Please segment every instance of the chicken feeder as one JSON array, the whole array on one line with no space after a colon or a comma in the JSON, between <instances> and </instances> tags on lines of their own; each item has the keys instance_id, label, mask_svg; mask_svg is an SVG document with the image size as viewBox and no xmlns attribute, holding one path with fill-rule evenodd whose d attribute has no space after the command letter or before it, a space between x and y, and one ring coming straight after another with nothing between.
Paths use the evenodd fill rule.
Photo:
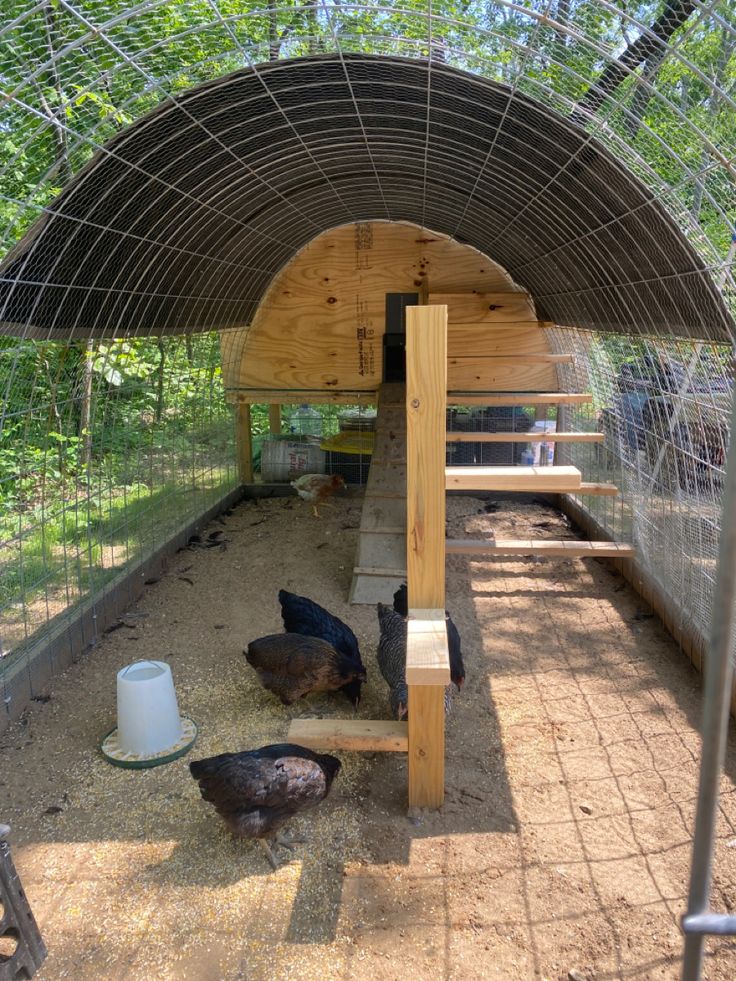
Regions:
<instances>
[{"instance_id":1,"label":"chicken feeder","mask_svg":"<svg viewBox=\"0 0 736 981\"><path fill-rule=\"evenodd\" d=\"M180 716L170 666L162 661L145 660L128 665L117 673L117 727L107 734L101 745L102 753L111 764L122 767L136 769L152 767L170 762L188 752L196 740L197 727L191 719Z\"/></svg>"}]
</instances>

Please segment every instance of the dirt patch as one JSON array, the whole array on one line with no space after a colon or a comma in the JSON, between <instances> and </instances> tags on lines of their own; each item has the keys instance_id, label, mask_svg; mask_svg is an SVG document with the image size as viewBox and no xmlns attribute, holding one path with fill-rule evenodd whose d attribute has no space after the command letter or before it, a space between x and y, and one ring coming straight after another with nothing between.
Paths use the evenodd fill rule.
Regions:
<instances>
[{"instance_id":1,"label":"dirt patch","mask_svg":"<svg viewBox=\"0 0 736 981\"><path fill-rule=\"evenodd\" d=\"M447 802L440 813L407 816L404 758L343 754L344 768L327 803L293 823L310 838L292 863L272 874L258 846L231 839L189 776L185 760L141 773L113 769L98 754L99 739L115 723L115 672L130 661L153 656L170 662L182 710L201 726L193 758L284 739L288 713L259 685L240 653L247 641L280 628L277 592L281 586L317 599L354 626L370 674L359 716L387 717L386 689L375 666L377 622L373 608L346 606L362 501L349 497L315 521L308 506L291 498L247 503L209 530L222 530L223 545L184 551L99 647L54 682L49 702L38 702L0 740L0 819L12 825L13 854L50 952L39 978L110 979L366 979L563 979L574 969L586 978L678 978L682 943L677 921L685 906L697 780L699 678L621 577L597 560L485 561L455 557L448 563L447 602L462 635L468 678L447 727ZM541 506L459 497L448 500L448 533L515 537L571 537L564 517ZM713 907L725 911L736 907L736 804L732 741L720 808ZM736 948L731 940L708 940L707 978L724 981L736 978ZM317 697L303 713L349 717L349 705L339 697Z\"/></svg>"}]
</instances>

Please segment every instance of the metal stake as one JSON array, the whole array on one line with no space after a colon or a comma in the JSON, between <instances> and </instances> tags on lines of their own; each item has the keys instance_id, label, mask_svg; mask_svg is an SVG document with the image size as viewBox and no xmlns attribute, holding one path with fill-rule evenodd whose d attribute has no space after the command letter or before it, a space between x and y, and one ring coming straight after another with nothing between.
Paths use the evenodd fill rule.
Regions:
<instances>
[{"instance_id":1,"label":"metal stake","mask_svg":"<svg viewBox=\"0 0 736 981\"><path fill-rule=\"evenodd\" d=\"M687 914L685 922L709 913L713 845L717 813L719 783L724 761L733 670L732 657L736 603L736 398L734 398L731 417L730 441L722 506L722 524L716 585L714 594L710 644L704 667L705 675L700 776ZM704 939L704 932L687 932L686 937L682 981L700 981Z\"/></svg>"}]
</instances>

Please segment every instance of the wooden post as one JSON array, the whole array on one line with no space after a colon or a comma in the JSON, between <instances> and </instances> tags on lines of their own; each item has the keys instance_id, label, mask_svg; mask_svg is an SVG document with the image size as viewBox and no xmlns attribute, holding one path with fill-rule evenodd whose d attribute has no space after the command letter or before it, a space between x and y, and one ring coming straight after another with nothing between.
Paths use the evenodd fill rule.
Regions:
<instances>
[{"instance_id":1,"label":"wooden post","mask_svg":"<svg viewBox=\"0 0 736 981\"><path fill-rule=\"evenodd\" d=\"M409 806L439 808L444 801L444 687L450 680L445 619L445 452L447 361L447 306L421 306L407 309L406 327L407 401L407 575L409 615L406 676L409 687L408 756Z\"/></svg>"},{"instance_id":2,"label":"wooden post","mask_svg":"<svg viewBox=\"0 0 736 981\"><path fill-rule=\"evenodd\" d=\"M282 430L281 419L281 404L271 404L269 407L269 429L271 434L280 434Z\"/></svg>"},{"instance_id":3,"label":"wooden post","mask_svg":"<svg viewBox=\"0 0 736 981\"><path fill-rule=\"evenodd\" d=\"M236 434L238 453L239 468L241 483L246 484L253 483L253 463L251 417L251 411L250 404L245 402L238 402L236 413Z\"/></svg>"}]
</instances>

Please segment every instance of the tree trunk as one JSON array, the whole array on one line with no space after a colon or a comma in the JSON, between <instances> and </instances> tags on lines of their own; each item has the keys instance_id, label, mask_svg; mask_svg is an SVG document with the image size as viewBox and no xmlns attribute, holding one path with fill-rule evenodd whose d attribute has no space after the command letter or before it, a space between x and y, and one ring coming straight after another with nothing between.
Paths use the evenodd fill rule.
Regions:
<instances>
[{"instance_id":1,"label":"tree trunk","mask_svg":"<svg viewBox=\"0 0 736 981\"><path fill-rule=\"evenodd\" d=\"M72 173L69 157L68 137L65 127L57 116L62 110L64 100L61 82L56 63L56 29L54 11L52 3L48 0L43 9L46 48L48 53L50 65L48 73L50 87L54 89L57 100L56 108L49 106L40 88L39 90L43 108L54 128L54 136L56 147L56 165L64 185L71 180Z\"/></svg>"},{"instance_id":2,"label":"tree trunk","mask_svg":"<svg viewBox=\"0 0 736 981\"><path fill-rule=\"evenodd\" d=\"M717 118L721 102L721 94L724 83L727 67L736 44L732 38L730 28L724 24L722 29L721 40L713 81L713 88L708 107L708 119L712 124ZM706 176L704 175L695 179L691 215L698 222L702 205L705 188ZM703 172L708 165L710 155L708 149L704 147L701 154L699 171Z\"/></svg>"},{"instance_id":3,"label":"tree trunk","mask_svg":"<svg viewBox=\"0 0 736 981\"><path fill-rule=\"evenodd\" d=\"M643 33L620 54L617 59L609 64L588 90L571 114L571 119L580 124L586 123L591 115L597 112L601 105L640 64L650 58L659 48L668 44L669 40L676 30L685 23L696 7L694 0L668 0L666 7L660 16L649 29L648 33Z\"/></svg>"},{"instance_id":4,"label":"tree trunk","mask_svg":"<svg viewBox=\"0 0 736 981\"><path fill-rule=\"evenodd\" d=\"M277 61L279 57L281 43L280 42L278 28L278 9L275 0L268 0L268 8L269 12L268 17L269 49L269 61Z\"/></svg>"},{"instance_id":5,"label":"tree trunk","mask_svg":"<svg viewBox=\"0 0 736 981\"><path fill-rule=\"evenodd\" d=\"M652 96L651 90L645 85L639 84L635 90L631 103L630 111L631 115L626 118L625 123L626 130L632 139L636 137L640 128L642 120ZM654 81L667 52L667 48L662 45L646 62L640 79L650 84Z\"/></svg>"},{"instance_id":6,"label":"tree trunk","mask_svg":"<svg viewBox=\"0 0 736 981\"><path fill-rule=\"evenodd\" d=\"M84 353L83 371L80 401L79 422L79 436L82 441L81 445L80 462L81 466L86 469L90 467L92 444L91 419L92 394L93 390L93 369L95 356L94 347L94 342L90 341L88 348Z\"/></svg>"},{"instance_id":7,"label":"tree trunk","mask_svg":"<svg viewBox=\"0 0 736 981\"><path fill-rule=\"evenodd\" d=\"M159 338L157 344L160 355L160 360L157 372L157 388L155 412L155 422L160 424L163 414L164 392L164 372L166 357L166 350L164 338Z\"/></svg>"}]
</instances>

